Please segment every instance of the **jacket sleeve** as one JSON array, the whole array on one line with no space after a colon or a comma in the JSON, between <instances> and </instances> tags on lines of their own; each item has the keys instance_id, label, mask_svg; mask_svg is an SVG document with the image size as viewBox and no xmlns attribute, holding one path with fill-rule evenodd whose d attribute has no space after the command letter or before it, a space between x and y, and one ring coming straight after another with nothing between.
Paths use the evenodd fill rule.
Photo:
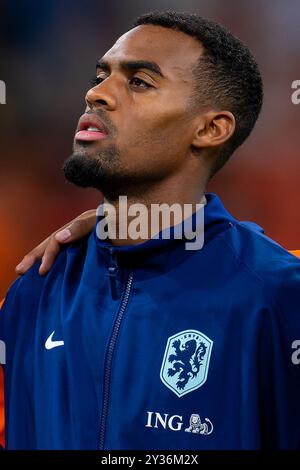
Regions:
<instances>
[{"instance_id":1,"label":"jacket sleeve","mask_svg":"<svg viewBox=\"0 0 300 470\"><path fill-rule=\"evenodd\" d=\"M6 394L11 392L8 391L10 366L12 361L9 361L9 355L13 356L12 351L15 338L19 325L18 317L19 311L18 307L21 302L27 308L28 302L27 298L31 288L31 280L28 281L28 275L18 278L10 287L5 298L5 302L0 303L0 448L5 445L6 449L9 445L7 425L9 421L9 411L8 407L9 399ZM25 278L27 283L26 288L22 290L22 283Z\"/></svg>"},{"instance_id":2,"label":"jacket sleeve","mask_svg":"<svg viewBox=\"0 0 300 470\"><path fill-rule=\"evenodd\" d=\"M296 257L291 259L287 267L278 273L276 289L272 293L271 303L274 305L265 314L263 331L261 337L261 354L260 358L261 376L261 405L264 412L262 419L262 433L265 437L264 447L279 449L300 449L300 362L300 262Z\"/></svg>"}]
</instances>

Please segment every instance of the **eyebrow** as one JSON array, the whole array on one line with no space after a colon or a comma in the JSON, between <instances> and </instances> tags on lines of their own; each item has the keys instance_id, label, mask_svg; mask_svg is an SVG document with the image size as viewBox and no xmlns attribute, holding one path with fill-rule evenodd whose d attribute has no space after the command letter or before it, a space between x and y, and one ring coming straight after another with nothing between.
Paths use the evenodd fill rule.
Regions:
<instances>
[{"instance_id":1,"label":"eyebrow","mask_svg":"<svg viewBox=\"0 0 300 470\"><path fill-rule=\"evenodd\" d=\"M120 63L120 67L125 70L130 71L136 71L140 69L146 69L151 71L162 78L165 78L160 68L157 63L151 61L143 60L139 60L135 61L124 61ZM100 68L105 71L109 72L110 71L110 67L107 61L103 60L100 60L96 62L96 69Z\"/></svg>"}]
</instances>

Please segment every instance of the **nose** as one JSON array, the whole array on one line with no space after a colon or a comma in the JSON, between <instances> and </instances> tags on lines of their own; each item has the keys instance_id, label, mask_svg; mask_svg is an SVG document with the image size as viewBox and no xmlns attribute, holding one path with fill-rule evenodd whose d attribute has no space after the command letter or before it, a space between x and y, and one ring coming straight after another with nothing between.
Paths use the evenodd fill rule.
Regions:
<instances>
[{"instance_id":1,"label":"nose","mask_svg":"<svg viewBox=\"0 0 300 470\"><path fill-rule=\"evenodd\" d=\"M116 95L113 89L113 85L111 82L111 77L107 77L104 81L90 89L87 93L85 99L87 106L91 109L97 108L101 107L111 111L116 109L117 102Z\"/></svg>"}]
</instances>

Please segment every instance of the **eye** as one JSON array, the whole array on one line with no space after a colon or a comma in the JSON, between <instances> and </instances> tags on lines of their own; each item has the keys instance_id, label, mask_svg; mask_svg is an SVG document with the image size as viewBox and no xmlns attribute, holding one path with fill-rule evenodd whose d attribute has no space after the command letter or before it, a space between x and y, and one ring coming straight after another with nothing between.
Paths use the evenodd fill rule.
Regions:
<instances>
[{"instance_id":1,"label":"eye","mask_svg":"<svg viewBox=\"0 0 300 470\"><path fill-rule=\"evenodd\" d=\"M94 87L100 84L104 79L103 77L95 76L94 78L93 76L90 82L91 86Z\"/></svg>"},{"instance_id":2,"label":"eye","mask_svg":"<svg viewBox=\"0 0 300 470\"><path fill-rule=\"evenodd\" d=\"M137 77L133 77L130 81L130 84L134 86L135 87L146 89L153 88L152 85L151 85L143 80Z\"/></svg>"},{"instance_id":3,"label":"eye","mask_svg":"<svg viewBox=\"0 0 300 470\"><path fill-rule=\"evenodd\" d=\"M154 87L145 81L137 77L133 77L130 81L130 85L142 89L147 89L152 88ZM91 86L94 87L100 84L104 79L105 81L105 77L95 76L94 78L93 76L90 82Z\"/></svg>"}]
</instances>

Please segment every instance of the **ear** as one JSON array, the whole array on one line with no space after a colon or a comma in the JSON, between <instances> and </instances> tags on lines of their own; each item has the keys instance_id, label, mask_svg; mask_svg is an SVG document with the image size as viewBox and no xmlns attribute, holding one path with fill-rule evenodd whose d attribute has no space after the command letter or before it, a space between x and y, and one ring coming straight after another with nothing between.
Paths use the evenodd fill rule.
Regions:
<instances>
[{"instance_id":1,"label":"ear","mask_svg":"<svg viewBox=\"0 0 300 470\"><path fill-rule=\"evenodd\" d=\"M228 111L215 111L211 110L200 115L199 118L193 140L191 144L196 149L216 147L225 143L233 134L235 130L236 124L234 115Z\"/></svg>"}]
</instances>

